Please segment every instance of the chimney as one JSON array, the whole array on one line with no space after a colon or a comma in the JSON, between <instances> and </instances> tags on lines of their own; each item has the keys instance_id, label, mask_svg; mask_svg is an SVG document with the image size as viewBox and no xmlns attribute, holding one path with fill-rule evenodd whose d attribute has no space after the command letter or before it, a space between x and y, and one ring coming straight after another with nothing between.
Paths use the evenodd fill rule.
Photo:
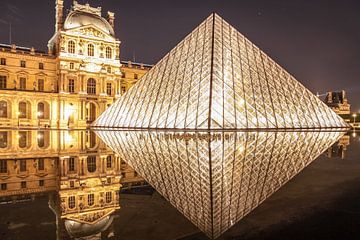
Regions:
<instances>
[{"instance_id":1,"label":"chimney","mask_svg":"<svg viewBox=\"0 0 360 240\"><path fill-rule=\"evenodd\" d=\"M107 19L109 23L112 27L114 30L114 22L115 16L113 15L116 15L112 12L108 11L107 14L108 14L108 18Z\"/></svg>"},{"instance_id":2,"label":"chimney","mask_svg":"<svg viewBox=\"0 0 360 240\"><path fill-rule=\"evenodd\" d=\"M63 21L63 0L55 0L55 4L56 4L55 8L56 12L55 21L55 32L57 32L61 30L62 29Z\"/></svg>"}]
</instances>

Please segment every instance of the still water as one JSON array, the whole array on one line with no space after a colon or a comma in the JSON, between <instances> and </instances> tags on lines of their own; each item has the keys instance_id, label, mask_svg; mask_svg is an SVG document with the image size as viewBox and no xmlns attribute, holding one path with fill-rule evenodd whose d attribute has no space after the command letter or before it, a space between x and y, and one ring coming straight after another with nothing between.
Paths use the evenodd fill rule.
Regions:
<instances>
[{"instance_id":1,"label":"still water","mask_svg":"<svg viewBox=\"0 0 360 240\"><path fill-rule=\"evenodd\" d=\"M357 132L342 133L336 132L298 132L186 133L125 131L54 131L0 130L0 239L206 239L210 238L225 239L358 239L360 219L360 136Z\"/></svg>"}]
</instances>

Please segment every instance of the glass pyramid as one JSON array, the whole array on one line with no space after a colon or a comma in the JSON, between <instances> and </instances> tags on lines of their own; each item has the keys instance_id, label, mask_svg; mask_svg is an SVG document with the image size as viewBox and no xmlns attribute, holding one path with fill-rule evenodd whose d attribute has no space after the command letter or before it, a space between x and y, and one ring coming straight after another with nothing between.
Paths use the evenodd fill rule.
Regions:
<instances>
[{"instance_id":1,"label":"glass pyramid","mask_svg":"<svg viewBox=\"0 0 360 240\"><path fill-rule=\"evenodd\" d=\"M293 77L256 46L216 14L212 14L165 56L136 84L101 115L92 126L101 127L138 128L147 129L240 129L321 128L347 127L346 123L320 100Z\"/></svg>"},{"instance_id":2,"label":"glass pyramid","mask_svg":"<svg viewBox=\"0 0 360 240\"><path fill-rule=\"evenodd\" d=\"M343 133L331 131L308 131L302 132L298 131L230 132L202 132L118 131L107 131L102 130L96 132L112 150L119 154L120 158L128 163L149 183L175 207L194 224L211 238L216 238L245 216L291 179L342 136Z\"/></svg>"}]
</instances>

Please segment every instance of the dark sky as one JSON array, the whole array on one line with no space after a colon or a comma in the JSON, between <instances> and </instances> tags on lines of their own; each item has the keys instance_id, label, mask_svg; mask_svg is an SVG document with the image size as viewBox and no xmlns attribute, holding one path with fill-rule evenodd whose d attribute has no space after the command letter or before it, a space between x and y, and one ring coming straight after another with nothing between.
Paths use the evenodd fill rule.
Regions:
<instances>
[{"instance_id":1,"label":"dark sky","mask_svg":"<svg viewBox=\"0 0 360 240\"><path fill-rule=\"evenodd\" d=\"M212 12L216 12L262 49L312 91L321 93L331 90L346 89L354 111L360 111L360 1L356 0L245 0L112 0L88 0L92 6L102 6L104 15L107 10L115 12L117 37L122 41L121 50L121 60L133 59L134 54L137 62L155 63L181 40L204 19ZM55 0L0 0L0 42L8 43L9 39L8 26L7 22L12 22L12 29L13 43L23 46L34 47L45 51L48 39L52 36L54 29L54 11ZM71 0L65 0L65 9L69 8ZM87 1L79 0L80 4Z\"/></svg>"}]
</instances>

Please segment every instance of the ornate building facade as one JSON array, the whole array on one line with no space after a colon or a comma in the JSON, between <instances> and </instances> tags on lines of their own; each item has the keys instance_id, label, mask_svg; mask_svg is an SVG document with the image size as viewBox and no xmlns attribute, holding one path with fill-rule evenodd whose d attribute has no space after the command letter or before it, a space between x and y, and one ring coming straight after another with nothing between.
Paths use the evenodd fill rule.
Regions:
<instances>
[{"instance_id":1,"label":"ornate building facade","mask_svg":"<svg viewBox=\"0 0 360 240\"><path fill-rule=\"evenodd\" d=\"M64 17L63 0L56 0L55 33L48 43L48 52L41 52L34 49L2 44L0 46L0 127L12 127L16 126L25 127L78 128L86 128L118 97L126 91L152 67L150 65L120 61L120 41L116 36L114 31L115 17L113 12L107 12L107 18L102 16L102 11L100 7L95 8L88 5L82 5L74 1L69 13Z\"/></svg>"}]
</instances>

